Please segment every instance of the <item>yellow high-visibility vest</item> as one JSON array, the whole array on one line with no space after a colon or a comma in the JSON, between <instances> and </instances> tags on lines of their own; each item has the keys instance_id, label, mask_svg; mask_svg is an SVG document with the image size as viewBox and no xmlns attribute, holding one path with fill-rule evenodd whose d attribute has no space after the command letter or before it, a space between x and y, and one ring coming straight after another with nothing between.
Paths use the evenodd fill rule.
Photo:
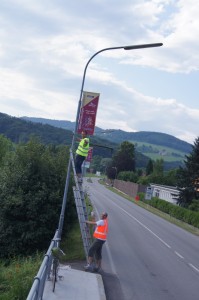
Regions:
<instances>
[{"instance_id":1,"label":"yellow high-visibility vest","mask_svg":"<svg viewBox=\"0 0 199 300\"><path fill-rule=\"evenodd\" d=\"M87 157L89 148L89 138L85 138L81 140L76 151L77 154L83 156ZM85 146L84 147L84 142L87 141L87 145Z\"/></svg>"}]
</instances>

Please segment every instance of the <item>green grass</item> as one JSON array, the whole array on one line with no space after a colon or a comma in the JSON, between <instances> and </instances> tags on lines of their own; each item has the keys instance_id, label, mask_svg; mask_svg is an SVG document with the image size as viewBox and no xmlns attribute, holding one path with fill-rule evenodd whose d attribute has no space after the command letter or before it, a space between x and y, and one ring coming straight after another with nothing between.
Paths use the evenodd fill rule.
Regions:
<instances>
[{"instance_id":1,"label":"green grass","mask_svg":"<svg viewBox=\"0 0 199 300\"><path fill-rule=\"evenodd\" d=\"M66 254L63 259L63 262L71 261L76 260L81 260L85 259L85 255L83 245L80 228L79 223L76 223L67 235L66 239L64 239L61 243L61 248L65 253Z\"/></svg>"},{"instance_id":2,"label":"green grass","mask_svg":"<svg viewBox=\"0 0 199 300\"><path fill-rule=\"evenodd\" d=\"M142 152L144 155L150 157L152 160L161 159L161 158L165 160L164 161L172 162L173 161L184 161L186 153L175 149L163 146L151 144L150 143L136 142L132 142L137 144L138 151ZM167 155L162 155L158 153L150 152L143 152L139 150L139 146L140 148L141 146L145 146L147 147L151 146L152 149L157 151L160 152L164 150L167 152ZM172 153L179 155L180 156L174 156Z\"/></svg>"},{"instance_id":3,"label":"green grass","mask_svg":"<svg viewBox=\"0 0 199 300\"><path fill-rule=\"evenodd\" d=\"M162 159L167 162L182 161L180 162L184 161L185 158L183 157L177 157L170 155L161 155L153 153L144 153L145 156L147 156L153 160Z\"/></svg>"},{"instance_id":4,"label":"green grass","mask_svg":"<svg viewBox=\"0 0 199 300\"><path fill-rule=\"evenodd\" d=\"M92 173L88 173L88 171L85 176L85 177L92 178L93 177L97 178L101 178L105 175L101 174L100 176Z\"/></svg>"},{"instance_id":5,"label":"green grass","mask_svg":"<svg viewBox=\"0 0 199 300\"><path fill-rule=\"evenodd\" d=\"M34 278L38 271L40 266L43 259L43 254L38 254L25 258L18 258L12 259L9 263L5 264L2 260L0 263L0 300L24 300L26 299L32 285Z\"/></svg>"},{"instance_id":6,"label":"green grass","mask_svg":"<svg viewBox=\"0 0 199 300\"><path fill-rule=\"evenodd\" d=\"M83 244L80 227L79 222L76 222L73 227L67 235L65 239L61 242L61 248L65 253L66 254L63 259L63 262L73 261L78 260L82 260L86 259ZM93 209L89 196L85 190L85 201L87 209L88 214L90 217L90 214ZM90 182L92 182L92 181L91 177L90 177L86 179ZM92 228L91 231L92 233Z\"/></svg>"}]
</instances>

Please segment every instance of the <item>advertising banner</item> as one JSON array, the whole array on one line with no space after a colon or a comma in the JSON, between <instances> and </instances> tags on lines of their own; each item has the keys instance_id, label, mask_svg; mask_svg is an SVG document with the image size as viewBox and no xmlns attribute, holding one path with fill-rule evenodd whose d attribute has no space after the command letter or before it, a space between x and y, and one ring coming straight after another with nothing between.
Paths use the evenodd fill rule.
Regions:
<instances>
[{"instance_id":1,"label":"advertising banner","mask_svg":"<svg viewBox=\"0 0 199 300\"><path fill-rule=\"evenodd\" d=\"M82 131L82 130L86 130L88 135L93 135L94 133L95 124L97 112L98 105L99 99L99 93L88 92L84 91L83 94L82 104L78 123L78 127L77 131L80 135Z\"/></svg>"},{"instance_id":2,"label":"advertising banner","mask_svg":"<svg viewBox=\"0 0 199 300\"><path fill-rule=\"evenodd\" d=\"M88 153L87 157L86 157L85 161L90 162L91 162L93 150L93 147L90 147Z\"/></svg>"}]
</instances>

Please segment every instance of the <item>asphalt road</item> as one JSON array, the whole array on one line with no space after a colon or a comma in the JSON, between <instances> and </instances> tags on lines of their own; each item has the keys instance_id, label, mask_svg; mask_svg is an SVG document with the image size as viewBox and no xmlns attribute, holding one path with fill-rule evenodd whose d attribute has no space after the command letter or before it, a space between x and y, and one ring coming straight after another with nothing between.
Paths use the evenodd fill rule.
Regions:
<instances>
[{"instance_id":1,"label":"asphalt road","mask_svg":"<svg viewBox=\"0 0 199 300\"><path fill-rule=\"evenodd\" d=\"M103 253L102 273L108 300L199 300L199 238L145 210L109 190L104 186L98 183L97 179L92 179L92 183L86 182L85 185L98 217L102 211L107 211L109 215L109 229L108 240L104 246Z\"/></svg>"}]
</instances>

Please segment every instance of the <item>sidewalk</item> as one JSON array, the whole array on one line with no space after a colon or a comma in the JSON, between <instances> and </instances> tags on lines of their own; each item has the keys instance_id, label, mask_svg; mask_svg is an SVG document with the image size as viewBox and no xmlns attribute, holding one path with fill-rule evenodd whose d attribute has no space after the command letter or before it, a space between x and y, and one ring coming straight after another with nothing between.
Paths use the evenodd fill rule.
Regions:
<instances>
[{"instance_id":1,"label":"sidewalk","mask_svg":"<svg viewBox=\"0 0 199 300\"><path fill-rule=\"evenodd\" d=\"M52 291L52 281L48 281L46 282L43 296L43 300L89 300L93 299L98 300L106 300L106 297L103 283L102 278L100 274L92 273L87 272L73 269L69 266L62 265L59 270L59 276L63 276L62 280L58 280L56 284L54 294Z\"/></svg>"}]
</instances>

